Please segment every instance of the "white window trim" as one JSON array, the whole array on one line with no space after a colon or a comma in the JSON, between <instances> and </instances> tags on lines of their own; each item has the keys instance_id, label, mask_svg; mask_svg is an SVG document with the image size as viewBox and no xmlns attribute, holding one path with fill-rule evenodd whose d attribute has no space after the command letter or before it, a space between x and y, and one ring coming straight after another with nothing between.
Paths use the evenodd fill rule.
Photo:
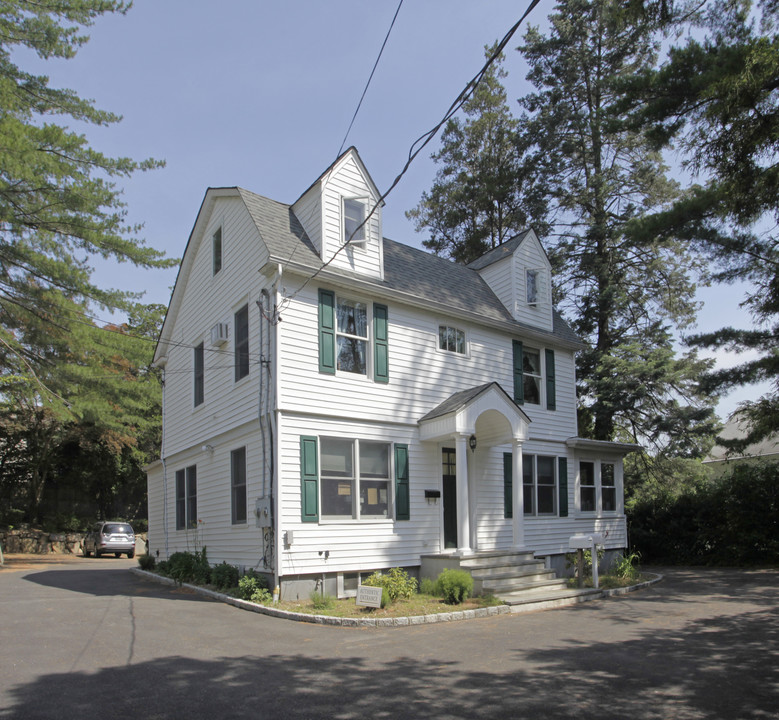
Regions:
<instances>
[{"instance_id":1,"label":"white window trim","mask_svg":"<svg viewBox=\"0 0 779 720\"><path fill-rule=\"evenodd\" d=\"M363 196L342 196L340 205L341 215L340 231L341 233L341 246L346 245L350 248L366 251L371 236L370 229L371 217L369 217L371 197ZM350 202L360 204L363 209L363 214L364 222L362 226L363 239L355 241L349 242L346 233L346 204Z\"/></svg>"},{"instance_id":2,"label":"white window trim","mask_svg":"<svg viewBox=\"0 0 779 720\"><path fill-rule=\"evenodd\" d=\"M545 348L539 347L540 348L523 346L523 358L526 353L531 352L538 354L539 368L538 374L530 373L523 369L523 382L525 377L530 377L537 378L539 383L539 399L538 403L528 401L526 393L524 399L524 404L542 409L546 409L546 361Z\"/></svg>"},{"instance_id":3,"label":"white window trim","mask_svg":"<svg viewBox=\"0 0 779 720\"><path fill-rule=\"evenodd\" d=\"M335 314L335 364L336 376L353 379L362 379L367 382L373 382L374 366L374 345L375 341L373 307L374 302L367 300L362 297L336 291L334 300L335 304L334 310ZM358 373L338 369L338 335L364 340L367 344L365 361L366 373ZM358 302L366 305L366 338L338 331L338 305L339 299L345 301Z\"/></svg>"},{"instance_id":4,"label":"white window trim","mask_svg":"<svg viewBox=\"0 0 779 720\"><path fill-rule=\"evenodd\" d=\"M586 517L618 517L624 514L623 473L623 464L616 459L580 456L576 458L576 491L575 500L577 512ZM595 510L581 510L581 462L593 463L594 467L594 486L584 486L595 488ZM613 487L615 492L615 510L603 511L603 499L601 478L602 474L602 467L604 465L614 465L614 485L608 487Z\"/></svg>"},{"instance_id":5,"label":"white window trim","mask_svg":"<svg viewBox=\"0 0 779 720\"><path fill-rule=\"evenodd\" d=\"M438 353L450 357L470 358L470 333L465 327L459 326L448 321L442 320L437 323L435 330L434 337L435 348ZM446 349L440 347L440 327L446 327L463 332L464 336L464 343L465 353L460 353Z\"/></svg>"},{"instance_id":6,"label":"white window trim","mask_svg":"<svg viewBox=\"0 0 779 720\"><path fill-rule=\"evenodd\" d=\"M352 524L364 527L371 524L383 525L395 523L395 473L394 452L395 442L384 440L351 436L342 436L325 434L319 436L317 445L319 474L318 488L319 524L336 524L341 525ZM353 456L353 470L354 476L349 480L353 482L353 503L352 516L336 516L323 514L322 493L323 479L333 479L326 476L321 464L322 443L323 439L347 440L352 442ZM359 484L361 479L360 472L359 445L360 441L373 442L387 445L389 449L388 454L388 474L387 481L388 485L387 516L383 517L376 516L360 517ZM375 480L383 480L380 478L365 478L366 481Z\"/></svg>"},{"instance_id":7,"label":"white window trim","mask_svg":"<svg viewBox=\"0 0 779 720\"><path fill-rule=\"evenodd\" d=\"M546 518L559 517L559 456L540 452L523 452L523 464L525 457L533 457L532 477L533 481L532 485L533 489L533 512L524 512L525 517L531 517ZM553 498L554 508L553 512L546 512L542 513L538 512L538 456L548 457L552 459L552 471L555 483L551 486L544 486L553 488ZM523 467L522 482L522 487L523 493L525 488L524 477L524 469ZM530 487L529 483L526 487Z\"/></svg>"}]
</instances>

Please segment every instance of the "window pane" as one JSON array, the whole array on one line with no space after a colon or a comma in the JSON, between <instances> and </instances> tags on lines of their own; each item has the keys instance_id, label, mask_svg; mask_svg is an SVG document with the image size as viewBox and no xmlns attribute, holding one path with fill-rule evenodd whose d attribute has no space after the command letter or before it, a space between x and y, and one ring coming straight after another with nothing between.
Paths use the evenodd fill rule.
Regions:
<instances>
[{"instance_id":1,"label":"window pane","mask_svg":"<svg viewBox=\"0 0 779 720\"><path fill-rule=\"evenodd\" d=\"M365 303L339 298L337 302L337 332L367 338L367 306Z\"/></svg>"},{"instance_id":2,"label":"window pane","mask_svg":"<svg viewBox=\"0 0 779 720\"><path fill-rule=\"evenodd\" d=\"M353 493L353 480L345 479L338 479L322 478L320 483L321 487L321 500L322 514L327 516L352 517L353 513L352 497Z\"/></svg>"},{"instance_id":3,"label":"window pane","mask_svg":"<svg viewBox=\"0 0 779 720\"><path fill-rule=\"evenodd\" d=\"M231 487L232 521L234 524L245 523L247 519L246 475L246 448L241 448L231 452Z\"/></svg>"},{"instance_id":4,"label":"window pane","mask_svg":"<svg viewBox=\"0 0 779 720\"><path fill-rule=\"evenodd\" d=\"M602 490L602 510L605 512L611 512L616 511L616 491L614 487L604 487Z\"/></svg>"},{"instance_id":5,"label":"window pane","mask_svg":"<svg viewBox=\"0 0 779 720\"><path fill-rule=\"evenodd\" d=\"M446 326L439 326L439 348L443 350L447 350L447 330Z\"/></svg>"},{"instance_id":6,"label":"window pane","mask_svg":"<svg viewBox=\"0 0 779 720\"><path fill-rule=\"evenodd\" d=\"M248 306L244 306L234 315L235 339L235 381L239 380L249 374L249 336L248 313Z\"/></svg>"},{"instance_id":7,"label":"window pane","mask_svg":"<svg viewBox=\"0 0 779 720\"><path fill-rule=\"evenodd\" d=\"M583 462L580 463L580 484L583 485L594 486L595 483L594 478L594 463L590 462Z\"/></svg>"},{"instance_id":8,"label":"window pane","mask_svg":"<svg viewBox=\"0 0 779 720\"><path fill-rule=\"evenodd\" d=\"M537 492L538 514L552 514L556 513L556 497L555 474L554 470L555 464L555 458L548 456L538 456L537 461Z\"/></svg>"},{"instance_id":9,"label":"window pane","mask_svg":"<svg viewBox=\"0 0 779 720\"><path fill-rule=\"evenodd\" d=\"M534 459L534 455L523 455L523 494L524 514L535 514L533 473Z\"/></svg>"},{"instance_id":10,"label":"window pane","mask_svg":"<svg viewBox=\"0 0 779 720\"><path fill-rule=\"evenodd\" d=\"M595 487L581 487L581 510L589 512L591 511L595 511Z\"/></svg>"},{"instance_id":11,"label":"window pane","mask_svg":"<svg viewBox=\"0 0 779 720\"><path fill-rule=\"evenodd\" d=\"M465 354L465 335L464 331L458 330L456 336L456 352L461 354Z\"/></svg>"},{"instance_id":12,"label":"window pane","mask_svg":"<svg viewBox=\"0 0 779 720\"><path fill-rule=\"evenodd\" d=\"M356 373L365 375L367 371L366 366L366 350L367 342L342 336L338 336L337 340L338 348L338 353L337 368L341 371Z\"/></svg>"},{"instance_id":13,"label":"window pane","mask_svg":"<svg viewBox=\"0 0 779 720\"><path fill-rule=\"evenodd\" d=\"M321 438L321 471L323 476L342 477L346 477L350 478L354 476L353 465L353 441L333 438Z\"/></svg>"},{"instance_id":14,"label":"window pane","mask_svg":"<svg viewBox=\"0 0 779 720\"><path fill-rule=\"evenodd\" d=\"M614 486L615 484L614 464L608 463L601 463L601 486Z\"/></svg>"},{"instance_id":15,"label":"window pane","mask_svg":"<svg viewBox=\"0 0 779 720\"><path fill-rule=\"evenodd\" d=\"M360 441L360 475L364 478L389 478L389 445L385 443L366 441Z\"/></svg>"},{"instance_id":16,"label":"window pane","mask_svg":"<svg viewBox=\"0 0 779 720\"><path fill-rule=\"evenodd\" d=\"M531 404L540 404L540 380L536 377L525 374L523 377L524 395L524 402Z\"/></svg>"},{"instance_id":17,"label":"window pane","mask_svg":"<svg viewBox=\"0 0 779 720\"><path fill-rule=\"evenodd\" d=\"M360 485L360 517L388 517L389 505L389 484L387 480L380 481L374 480L361 480Z\"/></svg>"},{"instance_id":18,"label":"window pane","mask_svg":"<svg viewBox=\"0 0 779 720\"><path fill-rule=\"evenodd\" d=\"M592 512L596 510L595 482L594 463L581 461L580 464L580 502L581 510L587 512Z\"/></svg>"},{"instance_id":19,"label":"window pane","mask_svg":"<svg viewBox=\"0 0 779 720\"><path fill-rule=\"evenodd\" d=\"M524 373L530 373L536 375L540 375L540 353L539 351L524 349L523 352L523 369Z\"/></svg>"},{"instance_id":20,"label":"window pane","mask_svg":"<svg viewBox=\"0 0 779 720\"><path fill-rule=\"evenodd\" d=\"M212 238L212 244L213 274L216 275L221 270L222 264L222 231L220 227L214 234Z\"/></svg>"},{"instance_id":21,"label":"window pane","mask_svg":"<svg viewBox=\"0 0 779 720\"><path fill-rule=\"evenodd\" d=\"M538 499L538 514L556 514L556 495L554 485L539 485L537 489Z\"/></svg>"},{"instance_id":22,"label":"window pane","mask_svg":"<svg viewBox=\"0 0 779 720\"><path fill-rule=\"evenodd\" d=\"M204 344L200 343L194 350L194 405L197 406L204 402Z\"/></svg>"},{"instance_id":23,"label":"window pane","mask_svg":"<svg viewBox=\"0 0 779 720\"><path fill-rule=\"evenodd\" d=\"M537 270L526 270L527 296L527 302L530 304L537 303L538 299L538 293Z\"/></svg>"},{"instance_id":24,"label":"window pane","mask_svg":"<svg viewBox=\"0 0 779 720\"><path fill-rule=\"evenodd\" d=\"M365 205L361 202L348 199L344 201L344 242L356 243L365 241L365 225L361 225L365 217Z\"/></svg>"}]
</instances>

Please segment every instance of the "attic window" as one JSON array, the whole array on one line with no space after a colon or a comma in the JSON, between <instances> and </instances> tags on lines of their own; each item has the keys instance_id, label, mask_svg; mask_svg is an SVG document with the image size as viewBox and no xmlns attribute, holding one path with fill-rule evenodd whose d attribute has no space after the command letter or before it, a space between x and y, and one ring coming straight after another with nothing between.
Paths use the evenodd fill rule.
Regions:
<instances>
[{"instance_id":1,"label":"attic window","mask_svg":"<svg viewBox=\"0 0 779 720\"><path fill-rule=\"evenodd\" d=\"M222 269L222 229L220 226L212 236L212 274L215 275Z\"/></svg>"},{"instance_id":2,"label":"attic window","mask_svg":"<svg viewBox=\"0 0 779 720\"><path fill-rule=\"evenodd\" d=\"M366 240L365 219L365 202L358 200L345 198L343 201L343 240L344 244L364 246Z\"/></svg>"},{"instance_id":3,"label":"attic window","mask_svg":"<svg viewBox=\"0 0 779 720\"><path fill-rule=\"evenodd\" d=\"M539 293L538 289L539 283L539 271L534 269L526 269L526 297L528 305L537 305Z\"/></svg>"}]
</instances>

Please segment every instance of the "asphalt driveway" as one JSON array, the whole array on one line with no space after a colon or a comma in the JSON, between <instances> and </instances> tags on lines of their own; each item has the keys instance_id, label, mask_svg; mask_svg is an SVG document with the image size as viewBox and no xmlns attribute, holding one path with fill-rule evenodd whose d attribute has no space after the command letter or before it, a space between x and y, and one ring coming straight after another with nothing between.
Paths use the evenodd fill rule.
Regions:
<instances>
[{"instance_id":1,"label":"asphalt driveway","mask_svg":"<svg viewBox=\"0 0 779 720\"><path fill-rule=\"evenodd\" d=\"M776 718L779 713L779 570L667 569L664 581L636 593L559 610L450 623L382 629L353 629L297 623L246 612L182 590L161 586L128 572L134 561L75 558L67 563L0 570L0 718L602 718Z\"/></svg>"}]
</instances>

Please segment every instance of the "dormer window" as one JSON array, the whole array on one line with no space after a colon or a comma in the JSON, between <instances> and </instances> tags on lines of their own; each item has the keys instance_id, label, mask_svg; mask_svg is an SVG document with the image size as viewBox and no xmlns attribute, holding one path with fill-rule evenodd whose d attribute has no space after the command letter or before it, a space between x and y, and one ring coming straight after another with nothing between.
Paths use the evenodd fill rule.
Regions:
<instances>
[{"instance_id":1,"label":"dormer window","mask_svg":"<svg viewBox=\"0 0 779 720\"><path fill-rule=\"evenodd\" d=\"M536 306L539 299L539 271L535 269L526 269L526 298L528 305Z\"/></svg>"},{"instance_id":2,"label":"dormer window","mask_svg":"<svg viewBox=\"0 0 779 720\"><path fill-rule=\"evenodd\" d=\"M345 198L343 201L343 240L344 244L364 246L366 241L366 204L363 200Z\"/></svg>"}]
</instances>

